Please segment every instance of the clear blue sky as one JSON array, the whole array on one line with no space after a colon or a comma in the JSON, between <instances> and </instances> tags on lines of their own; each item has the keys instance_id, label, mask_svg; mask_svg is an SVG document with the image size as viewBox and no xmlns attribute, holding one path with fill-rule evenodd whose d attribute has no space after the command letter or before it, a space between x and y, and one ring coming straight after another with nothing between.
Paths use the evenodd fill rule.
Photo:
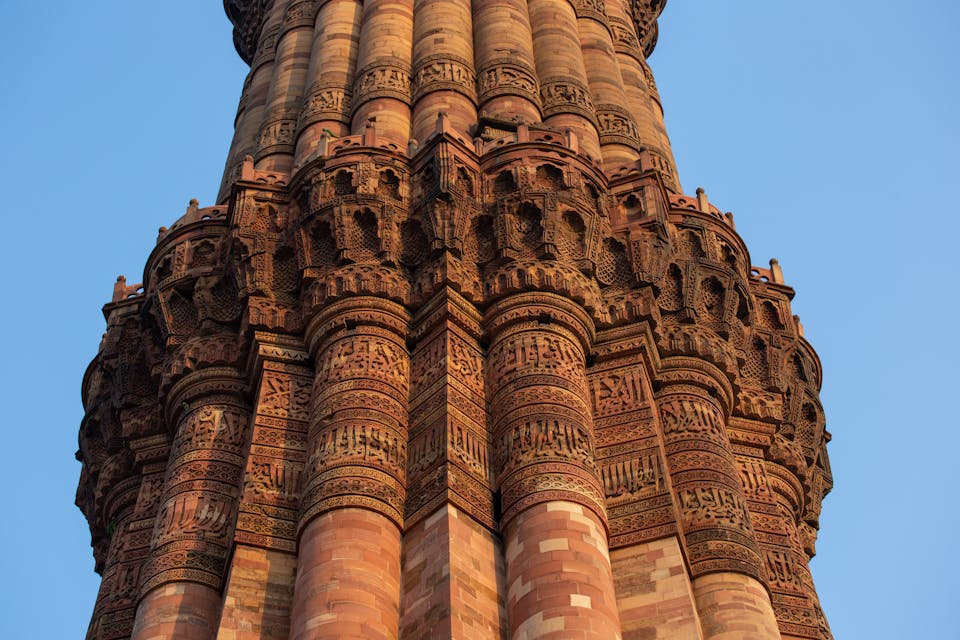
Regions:
<instances>
[{"instance_id":1,"label":"clear blue sky","mask_svg":"<svg viewBox=\"0 0 960 640\"><path fill-rule=\"evenodd\" d=\"M960 87L960 7L951 0L854 0L826 3L671 0L662 21L660 46L652 59L685 189L703 186L714 203L732 212L758 266L775 255L798 294L793 304L825 365L824 391L836 488L825 502L814 578L838 639L960 638L955 618L958 504L954 467L960 442L960 419L948 401L957 391L957 254ZM3 150L0 161L6 194L0 206L4 228L2 332L6 364L1 368L5 454L2 470L8 518L1 530L5 578L0 584L0 638L82 638L97 590L85 521L72 503L80 466L73 459L81 413L79 384L105 326L100 311L121 272L137 283L159 227L179 217L192 197L211 205L218 186L244 72L219 0L167 0L161 3L109 0L0 1L0 60L5 73L0 109Z\"/></svg>"}]
</instances>

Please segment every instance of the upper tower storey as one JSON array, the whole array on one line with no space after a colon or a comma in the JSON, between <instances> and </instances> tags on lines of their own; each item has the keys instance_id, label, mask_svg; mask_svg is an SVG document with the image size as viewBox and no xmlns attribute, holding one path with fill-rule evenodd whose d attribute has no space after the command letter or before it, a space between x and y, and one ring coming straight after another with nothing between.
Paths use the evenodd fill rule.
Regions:
<instances>
[{"instance_id":1,"label":"upper tower storey","mask_svg":"<svg viewBox=\"0 0 960 640\"><path fill-rule=\"evenodd\" d=\"M224 8L234 27L234 42L239 55L248 65L252 62L266 9L273 5L274 0L224 0ZM655 47L658 35L658 19L668 0L633 0L631 7L640 40L645 55L649 58Z\"/></svg>"},{"instance_id":2,"label":"upper tower storey","mask_svg":"<svg viewBox=\"0 0 960 640\"><path fill-rule=\"evenodd\" d=\"M657 44L657 22L666 0L530 0L523 2L448 0L225 0L225 11L234 25L234 42L240 56L251 65L238 108L235 129L219 200L224 202L246 156L254 157L255 169L281 175L289 183L298 169L316 157L322 141L369 134L410 158L435 131L439 115L446 116L446 128L468 141L492 142L515 133L519 124L540 126L570 138L575 149L609 176L628 173L640 165L659 174L668 191L681 192L654 79L646 60Z\"/></svg>"}]
</instances>

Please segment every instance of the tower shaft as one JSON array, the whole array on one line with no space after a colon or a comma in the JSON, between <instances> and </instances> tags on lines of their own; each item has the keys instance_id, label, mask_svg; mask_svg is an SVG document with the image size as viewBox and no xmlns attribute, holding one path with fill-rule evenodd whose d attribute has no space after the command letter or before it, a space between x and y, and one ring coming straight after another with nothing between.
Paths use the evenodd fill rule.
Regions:
<instances>
[{"instance_id":1,"label":"tower shaft","mask_svg":"<svg viewBox=\"0 0 960 640\"><path fill-rule=\"evenodd\" d=\"M90 523L101 586L88 636L92 639L538 639L685 638L702 640L830 638L809 571L822 499L831 486L817 356L803 336L778 264L755 268L732 222L699 191L682 194L649 65L664 1L610 0L226 0L238 52L250 64L217 205L202 208L193 200L182 218L161 231L139 286L117 282L100 351L84 377L79 459L84 463L77 501Z\"/></svg>"}]
</instances>

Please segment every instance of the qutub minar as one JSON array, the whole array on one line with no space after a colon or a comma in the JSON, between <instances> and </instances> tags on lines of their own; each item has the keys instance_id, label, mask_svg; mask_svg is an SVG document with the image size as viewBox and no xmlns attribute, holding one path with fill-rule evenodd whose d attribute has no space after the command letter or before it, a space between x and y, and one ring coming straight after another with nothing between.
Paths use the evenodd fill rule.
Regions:
<instances>
[{"instance_id":1,"label":"qutub minar","mask_svg":"<svg viewBox=\"0 0 960 640\"><path fill-rule=\"evenodd\" d=\"M831 489L817 355L803 337L779 265L755 268L729 214L681 190L649 66L664 0L226 0L238 52L250 64L218 204L202 208L195 200L172 226L161 229L139 286L119 279L105 313L108 331L84 378L78 504L88 519L101 586L87 638L183 639L734 640L831 638L810 575L822 498Z\"/></svg>"}]
</instances>

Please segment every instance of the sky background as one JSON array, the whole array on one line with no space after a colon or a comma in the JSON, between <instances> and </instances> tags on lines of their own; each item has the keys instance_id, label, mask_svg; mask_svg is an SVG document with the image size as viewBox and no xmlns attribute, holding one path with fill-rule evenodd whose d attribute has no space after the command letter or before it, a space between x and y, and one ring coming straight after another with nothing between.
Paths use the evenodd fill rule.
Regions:
<instances>
[{"instance_id":1,"label":"sky background","mask_svg":"<svg viewBox=\"0 0 960 640\"><path fill-rule=\"evenodd\" d=\"M955 618L958 506L957 470L960 421L950 398L957 394L958 197L960 162L960 5L954 0L848 0L818 4L764 0L669 0L653 63L685 192L704 186L713 204L733 213L756 266L779 257L787 282L798 290L793 306L823 362L825 406L836 489L825 501L813 573L826 614L838 639L960 638ZM0 582L0 638L82 638L98 591L86 524L73 502L80 466L74 459L81 416L80 382L105 327L101 311L118 273L137 283L159 227L177 220L191 198L214 204L245 69L232 47L230 26L218 0L47 0L0 0L0 67L5 71L0 101L3 241L0 327L6 363L0 370L5 447L0 479L6 489L7 521L0 529L5 579Z\"/></svg>"}]
</instances>

